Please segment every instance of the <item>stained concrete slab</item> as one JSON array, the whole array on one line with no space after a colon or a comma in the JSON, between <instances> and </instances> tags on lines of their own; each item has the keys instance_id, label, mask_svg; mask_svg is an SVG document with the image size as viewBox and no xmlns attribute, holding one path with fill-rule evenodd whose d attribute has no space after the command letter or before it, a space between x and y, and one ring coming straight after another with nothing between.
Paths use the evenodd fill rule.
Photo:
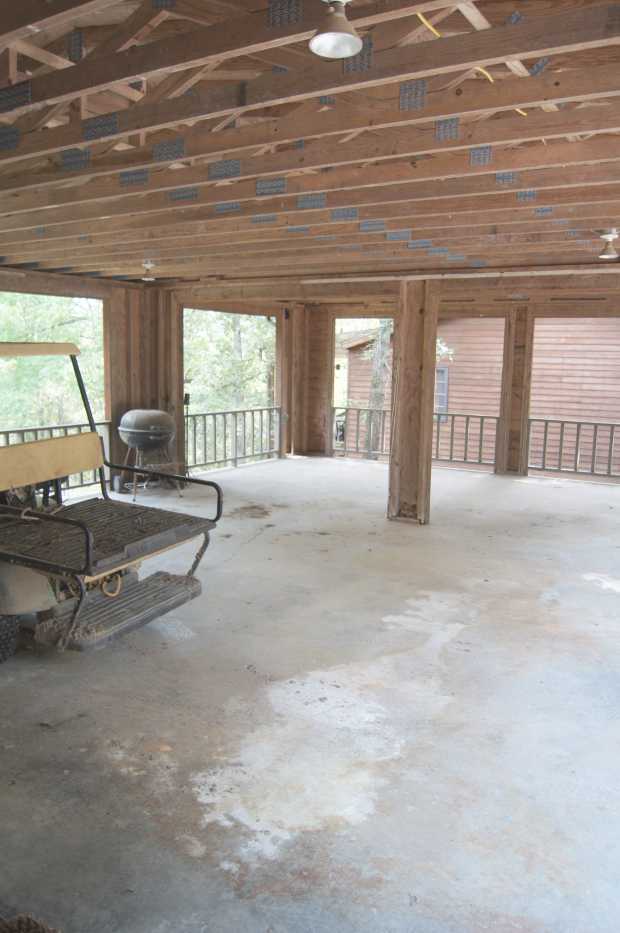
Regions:
<instances>
[{"instance_id":1,"label":"stained concrete slab","mask_svg":"<svg viewBox=\"0 0 620 933\"><path fill-rule=\"evenodd\" d=\"M386 467L379 463L296 459L220 473L227 508L202 568L203 597L94 655L23 652L0 668L0 912L29 911L67 933L337 933L559 933L616 933L620 925L620 817L618 803L620 684L619 601L620 587L619 488L559 479L510 479L469 472L435 470L433 525L423 528L385 521ZM200 511L203 493L169 494L147 500ZM154 562L176 571L190 565L191 545Z\"/></svg>"}]
</instances>

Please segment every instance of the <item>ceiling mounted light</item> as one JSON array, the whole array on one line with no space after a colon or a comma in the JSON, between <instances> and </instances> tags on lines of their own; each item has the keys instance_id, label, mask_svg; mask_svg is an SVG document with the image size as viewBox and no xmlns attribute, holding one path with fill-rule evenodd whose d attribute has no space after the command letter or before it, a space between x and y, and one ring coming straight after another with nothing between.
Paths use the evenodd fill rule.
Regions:
<instances>
[{"instance_id":1,"label":"ceiling mounted light","mask_svg":"<svg viewBox=\"0 0 620 933\"><path fill-rule=\"evenodd\" d=\"M156 263L152 260L144 260L142 264L144 269L147 274L141 278L146 282L155 282L155 277L149 274L155 269Z\"/></svg>"},{"instance_id":2,"label":"ceiling mounted light","mask_svg":"<svg viewBox=\"0 0 620 933\"><path fill-rule=\"evenodd\" d=\"M608 232L601 234L601 239L605 241L605 246L599 256L599 259L604 260L617 260L619 255L613 243L618 239L618 232L616 228L612 228Z\"/></svg>"},{"instance_id":3,"label":"ceiling mounted light","mask_svg":"<svg viewBox=\"0 0 620 933\"><path fill-rule=\"evenodd\" d=\"M346 59L359 53L363 45L362 40L355 29L348 21L346 16L345 7L350 0L322 0L328 4L328 8L323 26L313 37L309 43L310 50L319 57L330 59Z\"/></svg>"}]
</instances>

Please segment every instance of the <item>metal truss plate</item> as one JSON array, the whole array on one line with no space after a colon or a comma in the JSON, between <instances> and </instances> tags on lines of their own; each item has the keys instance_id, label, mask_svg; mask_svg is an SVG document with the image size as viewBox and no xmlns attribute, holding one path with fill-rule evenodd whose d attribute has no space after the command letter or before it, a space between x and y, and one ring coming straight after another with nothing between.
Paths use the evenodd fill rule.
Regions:
<instances>
[{"instance_id":1,"label":"metal truss plate","mask_svg":"<svg viewBox=\"0 0 620 933\"><path fill-rule=\"evenodd\" d=\"M359 226L360 232L383 232L385 229L385 221L378 219L376 220L372 219L361 221Z\"/></svg>"},{"instance_id":2,"label":"metal truss plate","mask_svg":"<svg viewBox=\"0 0 620 933\"><path fill-rule=\"evenodd\" d=\"M270 27L280 27L300 22L303 15L303 4L302 0L269 0L268 13L268 23Z\"/></svg>"},{"instance_id":3,"label":"metal truss plate","mask_svg":"<svg viewBox=\"0 0 620 933\"><path fill-rule=\"evenodd\" d=\"M550 216L553 212L553 207L549 206L539 207L535 208L535 216Z\"/></svg>"},{"instance_id":4,"label":"metal truss plate","mask_svg":"<svg viewBox=\"0 0 620 933\"><path fill-rule=\"evenodd\" d=\"M373 42L371 34L363 37L363 45L361 51L356 55L343 60L343 71L345 74L369 71L373 63Z\"/></svg>"},{"instance_id":5,"label":"metal truss plate","mask_svg":"<svg viewBox=\"0 0 620 933\"><path fill-rule=\"evenodd\" d=\"M73 148L61 151L60 160L60 166L63 171L77 171L88 167L90 160L91 154L89 149Z\"/></svg>"},{"instance_id":6,"label":"metal truss plate","mask_svg":"<svg viewBox=\"0 0 620 933\"><path fill-rule=\"evenodd\" d=\"M510 171L506 171L502 172L498 172L495 174L496 184L505 186L512 185L517 183L519 179L518 173Z\"/></svg>"},{"instance_id":7,"label":"metal truss plate","mask_svg":"<svg viewBox=\"0 0 620 933\"><path fill-rule=\"evenodd\" d=\"M550 59L548 56L544 56L536 62L528 69L530 76L537 76L541 74L546 68L550 61Z\"/></svg>"},{"instance_id":8,"label":"metal truss plate","mask_svg":"<svg viewBox=\"0 0 620 933\"><path fill-rule=\"evenodd\" d=\"M326 207L327 198L326 193L314 193L310 194L298 195L296 205L298 209L321 209Z\"/></svg>"},{"instance_id":9,"label":"metal truss plate","mask_svg":"<svg viewBox=\"0 0 620 933\"><path fill-rule=\"evenodd\" d=\"M241 173L241 162L237 159L230 159L226 160L219 160L208 165L208 176L209 180L214 180L238 177Z\"/></svg>"},{"instance_id":10,"label":"metal truss plate","mask_svg":"<svg viewBox=\"0 0 620 933\"><path fill-rule=\"evenodd\" d=\"M295 234L305 234L309 233L309 226L290 226L285 228L284 228L286 233Z\"/></svg>"},{"instance_id":11,"label":"metal truss plate","mask_svg":"<svg viewBox=\"0 0 620 933\"><path fill-rule=\"evenodd\" d=\"M154 161L172 161L185 157L185 142L182 136L176 138L159 142L154 145L152 151L152 157Z\"/></svg>"},{"instance_id":12,"label":"metal truss plate","mask_svg":"<svg viewBox=\"0 0 620 933\"><path fill-rule=\"evenodd\" d=\"M173 202L186 202L199 200L199 189L195 186L187 186L171 190L168 193L169 200Z\"/></svg>"},{"instance_id":13,"label":"metal truss plate","mask_svg":"<svg viewBox=\"0 0 620 933\"><path fill-rule=\"evenodd\" d=\"M118 134L119 130L119 122L118 113L110 113L85 119L82 123L82 136L84 140L94 140Z\"/></svg>"},{"instance_id":14,"label":"metal truss plate","mask_svg":"<svg viewBox=\"0 0 620 933\"><path fill-rule=\"evenodd\" d=\"M488 145L470 148L469 155L470 166L485 166L490 164L492 160L492 146Z\"/></svg>"},{"instance_id":15,"label":"metal truss plate","mask_svg":"<svg viewBox=\"0 0 620 933\"><path fill-rule=\"evenodd\" d=\"M0 112L5 113L30 104L32 99L31 88L31 82L27 80L0 89Z\"/></svg>"},{"instance_id":16,"label":"metal truss plate","mask_svg":"<svg viewBox=\"0 0 620 933\"><path fill-rule=\"evenodd\" d=\"M143 167L142 169L126 170L119 173L119 182L121 186L133 186L147 183L149 179L149 170Z\"/></svg>"},{"instance_id":17,"label":"metal truss plate","mask_svg":"<svg viewBox=\"0 0 620 933\"><path fill-rule=\"evenodd\" d=\"M19 128L15 126L7 125L2 125L0 128L0 150L5 151L17 149L19 145L21 136Z\"/></svg>"},{"instance_id":18,"label":"metal truss plate","mask_svg":"<svg viewBox=\"0 0 620 933\"><path fill-rule=\"evenodd\" d=\"M67 58L75 64L79 62L83 58L84 50L84 41L83 32L80 28L75 28L68 34L67 41Z\"/></svg>"},{"instance_id":19,"label":"metal truss plate","mask_svg":"<svg viewBox=\"0 0 620 933\"><path fill-rule=\"evenodd\" d=\"M438 141L458 140L459 136L460 121L458 117L453 117L446 119L435 121L435 136Z\"/></svg>"},{"instance_id":20,"label":"metal truss plate","mask_svg":"<svg viewBox=\"0 0 620 933\"><path fill-rule=\"evenodd\" d=\"M517 200L521 202L527 202L536 200L537 196L537 191L530 189L517 192Z\"/></svg>"},{"instance_id":21,"label":"metal truss plate","mask_svg":"<svg viewBox=\"0 0 620 933\"><path fill-rule=\"evenodd\" d=\"M330 106L335 105L336 101L336 97L332 95L323 95L319 97L319 104L322 106Z\"/></svg>"},{"instance_id":22,"label":"metal truss plate","mask_svg":"<svg viewBox=\"0 0 620 933\"><path fill-rule=\"evenodd\" d=\"M410 240L408 243L408 249L428 249L432 247L432 240L427 240L421 239L419 240Z\"/></svg>"},{"instance_id":23,"label":"metal truss plate","mask_svg":"<svg viewBox=\"0 0 620 933\"><path fill-rule=\"evenodd\" d=\"M335 208L331 210L330 216L332 221L353 221L358 219L358 209L353 207L345 207L343 208Z\"/></svg>"},{"instance_id":24,"label":"metal truss plate","mask_svg":"<svg viewBox=\"0 0 620 933\"><path fill-rule=\"evenodd\" d=\"M287 181L285 177L277 178L258 179L256 182L256 196L266 196L286 193L287 187Z\"/></svg>"},{"instance_id":25,"label":"metal truss plate","mask_svg":"<svg viewBox=\"0 0 620 933\"><path fill-rule=\"evenodd\" d=\"M386 240L391 241L406 241L410 240L411 236L411 229L404 229L391 231L386 232Z\"/></svg>"},{"instance_id":26,"label":"metal truss plate","mask_svg":"<svg viewBox=\"0 0 620 933\"><path fill-rule=\"evenodd\" d=\"M241 204L238 202L223 202L215 205L215 211L217 214L232 213L241 211Z\"/></svg>"},{"instance_id":27,"label":"metal truss plate","mask_svg":"<svg viewBox=\"0 0 620 933\"><path fill-rule=\"evenodd\" d=\"M421 110L425 107L426 103L427 83L425 79L418 79L401 83L399 91L399 107L401 111Z\"/></svg>"},{"instance_id":28,"label":"metal truss plate","mask_svg":"<svg viewBox=\"0 0 620 933\"><path fill-rule=\"evenodd\" d=\"M256 215L251 218L251 223L257 224L261 224L274 223L277 221L277 214L259 214L261 215Z\"/></svg>"}]
</instances>

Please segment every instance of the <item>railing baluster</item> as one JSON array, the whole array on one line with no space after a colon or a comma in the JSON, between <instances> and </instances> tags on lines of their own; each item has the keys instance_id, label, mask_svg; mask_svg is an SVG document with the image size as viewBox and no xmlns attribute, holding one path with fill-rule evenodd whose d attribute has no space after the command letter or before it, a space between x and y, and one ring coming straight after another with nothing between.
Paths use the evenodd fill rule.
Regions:
<instances>
[{"instance_id":1,"label":"railing baluster","mask_svg":"<svg viewBox=\"0 0 620 933\"><path fill-rule=\"evenodd\" d=\"M451 415L450 439L449 456L449 460L451 461L453 460L454 446L455 421L456 415Z\"/></svg>"},{"instance_id":2,"label":"railing baluster","mask_svg":"<svg viewBox=\"0 0 620 933\"><path fill-rule=\"evenodd\" d=\"M579 453L581 433L581 422L577 423L575 444L574 463L574 471L575 473L579 472Z\"/></svg>"},{"instance_id":3,"label":"railing baluster","mask_svg":"<svg viewBox=\"0 0 620 933\"><path fill-rule=\"evenodd\" d=\"M478 463L481 464L483 463L483 453L484 431L485 416L480 416L479 421L479 432L478 455Z\"/></svg>"},{"instance_id":4,"label":"railing baluster","mask_svg":"<svg viewBox=\"0 0 620 933\"><path fill-rule=\"evenodd\" d=\"M609 425L610 430L609 441L608 455L607 466L607 475L610 476L612 475L613 458L614 445L615 425Z\"/></svg>"},{"instance_id":5,"label":"railing baluster","mask_svg":"<svg viewBox=\"0 0 620 933\"><path fill-rule=\"evenodd\" d=\"M591 472L594 476L596 473L596 456L598 440L598 425L594 423L593 432L592 452L591 465Z\"/></svg>"},{"instance_id":6,"label":"railing baluster","mask_svg":"<svg viewBox=\"0 0 620 933\"><path fill-rule=\"evenodd\" d=\"M471 415L467 415L465 421L464 451L464 461L468 463L468 455L469 437L470 419Z\"/></svg>"},{"instance_id":7,"label":"railing baluster","mask_svg":"<svg viewBox=\"0 0 620 933\"><path fill-rule=\"evenodd\" d=\"M563 469L563 453L564 443L565 423L563 420L560 424L559 449L558 454L558 469L561 473Z\"/></svg>"}]
</instances>

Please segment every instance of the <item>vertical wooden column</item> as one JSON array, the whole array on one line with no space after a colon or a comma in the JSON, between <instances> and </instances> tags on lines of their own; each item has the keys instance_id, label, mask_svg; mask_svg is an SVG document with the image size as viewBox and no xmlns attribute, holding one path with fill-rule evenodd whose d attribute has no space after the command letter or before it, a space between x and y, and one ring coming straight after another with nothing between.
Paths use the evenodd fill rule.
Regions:
<instances>
[{"instance_id":1,"label":"vertical wooden column","mask_svg":"<svg viewBox=\"0 0 620 933\"><path fill-rule=\"evenodd\" d=\"M276 319L276 376L275 403L280 409L280 441L279 456L284 457L292 451L291 428L292 394L292 352L293 322L290 309L286 308L279 312Z\"/></svg>"},{"instance_id":2,"label":"vertical wooden column","mask_svg":"<svg viewBox=\"0 0 620 933\"><path fill-rule=\"evenodd\" d=\"M399 314L395 318L392 417L392 444L389 479L388 518L415 521L423 525L429 521L432 453L435 371L436 365L436 341L439 305L439 283L426 281L401 282Z\"/></svg>"},{"instance_id":3,"label":"vertical wooden column","mask_svg":"<svg viewBox=\"0 0 620 933\"><path fill-rule=\"evenodd\" d=\"M111 460L121 462L127 450L118 437L117 426L123 414L131 408L161 408L171 413L176 420L175 459L182 464L184 456L182 307L170 292L159 288L143 289L117 289L104 305L104 342L106 385L106 413L111 422Z\"/></svg>"},{"instance_id":4,"label":"vertical wooden column","mask_svg":"<svg viewBox=\"0 0 620 933\"><path fill-rule=\"evenodd\" d=\"M534 316L527 308L521 307L507 313L505 328L501 400L497 439L495 472L501 474L528 475L528 426L530 399L534 328Z\"/></svg>"},{"instance_id":5,"label":"vertical wooden column","mask_svg":"<svg viewBox=\"0 0 620 933\"><path fill-rule=\"evenodd\" d=\"M303 454L308 452L308 372L309 348L309 311L305 305L297 304L289 308L290 340L290 391L289 428L290 448L291 452Z\"/></svg>"}]
</instances>

